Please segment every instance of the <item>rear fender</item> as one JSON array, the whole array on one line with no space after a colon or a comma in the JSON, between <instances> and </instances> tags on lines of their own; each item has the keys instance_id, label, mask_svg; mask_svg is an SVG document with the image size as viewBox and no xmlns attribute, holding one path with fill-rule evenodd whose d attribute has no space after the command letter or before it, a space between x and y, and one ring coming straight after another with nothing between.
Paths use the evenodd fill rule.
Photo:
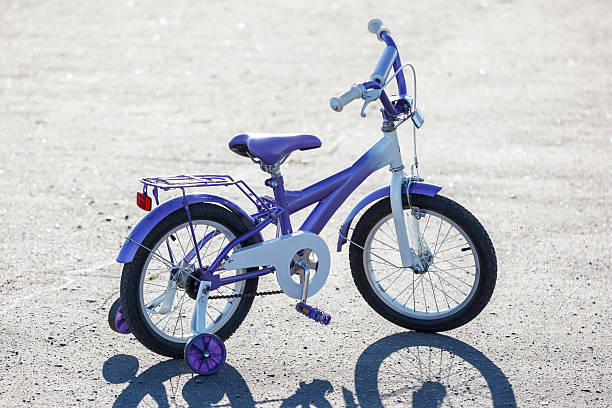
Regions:
<instances>
[{"instance_id":1,"label":"rear fender","mask_svg":"<svg viewBox=\"0 0 612 408\"><path fill-rule=\"evenodd\" d=\"M243 210L238 205L227 199L215 195L205 194L193 194L184 197L180 196L165 202L157 207L146 215L132 230L126 239L116 259L118 263L128 263L132 261L139 247L152 229L167 216L176 211L184 207L184 198L188 205L200 203L213 203L222 205L240 217L244 224L249 228L255 225L254 220ZM264 241L260 232L253 237L258 242Z\"/></svg>"},{"instance_id":2,"label":"rear fender","mask_svg":"<svg viewBox=\"0 0 612 408\"><path fill-rule=\"evenodd\" d=\"M363 209L372 203L380 200L390 195L390 186L385 186L369 194L360 201L351 211L340 228L337 246L337 251L340 252L348 236L348 231L355 216ZM441 187L424 183L410 183L410 194L419 194L433 197L443 188ZM402 194L406 194L406 185L402 185Z\"/></svg>"}]
</instances>

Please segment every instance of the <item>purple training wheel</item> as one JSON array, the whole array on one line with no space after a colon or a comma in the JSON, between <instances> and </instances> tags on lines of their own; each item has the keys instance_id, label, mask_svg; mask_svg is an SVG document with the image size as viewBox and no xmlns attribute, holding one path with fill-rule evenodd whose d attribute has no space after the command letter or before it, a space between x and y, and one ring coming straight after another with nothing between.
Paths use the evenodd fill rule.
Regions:
<instances>
[{"instance_id":1,"label":"purple training wheel","mask_svg":"<svg viewBox=\"0 0 612 408\"><path fill-rule=\"evenodd\" d=\"M184 355L185 360L189 367L198 374L209 375L216 373L224 365L226 357L226 349L222 340L216 335L207 333L203 333L192 338L185 346Z\"/></svg>"},{"instance_id":2,"label":"purple training wheel","mask_svg":"<svg viewBox=\"0 0 612 408\"><path fill-rule=\"evenodd\" d=\"M121 334L127 334L131 333L123 314L120 299L119 297L112 305L109 310L108 321L110 328L114 331Z\"/></svg>"},{"instance_id":3,"label":"purple training wheel","mask_svg":"<svg viewBox=\"0 0 612 408\"><path fill-rule=\"evenodd\" d=\"M115 316L115 325L117 329L118 332L122 334L127 334L131 333L131 331L128 326L127 322L125 321L124 316L122 311L122 307L120 307Z\"/></svg>"}]
</instances>

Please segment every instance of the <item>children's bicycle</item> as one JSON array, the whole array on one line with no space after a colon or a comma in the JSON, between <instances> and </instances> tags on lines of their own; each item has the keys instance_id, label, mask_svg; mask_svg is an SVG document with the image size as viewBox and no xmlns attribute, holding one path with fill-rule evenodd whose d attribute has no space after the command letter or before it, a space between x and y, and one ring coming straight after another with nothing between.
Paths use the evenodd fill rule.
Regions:
<instances>
[{"instance_id":1,"label":"children's bicycle","mask_svg":"<svg viewBox=\"0 0 612 408\"><path fill-rule=\"evenodd\" d=\"M233 334L247 315L255 296L283 293L297 301L295 309L299 314L325 325L330 324L331 315L311 305L310 300L325 285L330 269L330 252L324 240L318 235L349 195L372 173L388 165L391 175L391 183L367 195L351 210L339 231L337 251L348 241L350 267L355 285L369 305L387 320L405 328L422 331L444 331L466 324L481 312L492 295L496 280L496 258L493 246L484 228L470 212L455 202L438 194L442 187L424 183L419 176L416 154L416 129L422 127L423 119L416 105L416 79L412 64L402 65L398 51L389 31L379 19L372 19L367 26L386 45L369 81L353 85L343 96L331 98L330 107L338 113L353 100L363 99L362 117L368 104L377 100L382 104L382 137L351 166L301 190L285 189L281 167L292 152L319 148L322 143L317 136L306 134L241 134L230 140L229 149L251 160L270 176L264 184L272 190L272 196L258 195L243 181L227 175L188 175L142 178L143 190L137 193L137 205L149 213L134 227L120 250L117 261L123 264L119 298L109 310L109 324L113 330L134 335L141 343L154 352L173 358L183 358L196 373L215 374L223 365L227 355L223 341ZM398 144L397 128L410 120L413 126L414 162L407 177ZM230 187L242 192L255 211L247 212L234 202L217 195L187 192L202 187ZM275 274L280 290L258 293L258 277ZM297 232L292 227L290 215L317 203ZM404 70L411 67L414 80L414 98L407 96ZM180 196L160 204L159 191L180 191ZM391 101L385 89L395 78L399 97ZM276 227L276 238L264 240L261 231L268 226ZM353 228L355 217L362 213Z\"/></svg>"}]
</instances>

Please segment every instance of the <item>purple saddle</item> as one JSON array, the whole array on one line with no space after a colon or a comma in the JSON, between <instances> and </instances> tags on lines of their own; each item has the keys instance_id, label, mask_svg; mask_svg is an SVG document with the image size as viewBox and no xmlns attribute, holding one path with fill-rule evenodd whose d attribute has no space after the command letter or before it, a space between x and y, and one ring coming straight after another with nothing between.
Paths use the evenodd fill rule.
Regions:
<instances>
[{"instance_id":1,"label":"purple saddle","mask_svg":"<svg viewBox=\"0 0 612 408\"><path fill-rule=\"evenodd\" d=\"M265 164L270 165L276 165L286 156L290 153L296 150L307 150L320 147L322 143L320 139L314 135L302 134L276 134L252 133L250 134L241 134L233 137L229 143L229 148L234 152L242 156L249 157L249 155L259 159Z\"/></svg>"}]
</instances>

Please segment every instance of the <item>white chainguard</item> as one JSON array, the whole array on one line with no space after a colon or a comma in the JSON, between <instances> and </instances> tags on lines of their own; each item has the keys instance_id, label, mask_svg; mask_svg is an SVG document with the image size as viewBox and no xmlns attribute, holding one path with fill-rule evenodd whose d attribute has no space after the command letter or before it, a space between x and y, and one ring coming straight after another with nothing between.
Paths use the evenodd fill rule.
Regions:
<instances>
[{"instance_id":1,"label":"white chainguard","mask_svg":"<svg viewBox=\"0 0 612 408\"><path fill-rule=\"evenodd\" d=\"M316 234L305 231L299 231L294 233L236 250L225 263L225 269L239 269L271 265L275 267L277 280L282 290L289 296L295 299L301 299L303 285L294 281L291 275L291 263L295 254L302 249L311 249L316 255L318 262L316 272L309 282L308 291L308 297L313 296L323 287L329 274L331 259L329 249L324 240Z\"/></svg>"}]
</instances>

